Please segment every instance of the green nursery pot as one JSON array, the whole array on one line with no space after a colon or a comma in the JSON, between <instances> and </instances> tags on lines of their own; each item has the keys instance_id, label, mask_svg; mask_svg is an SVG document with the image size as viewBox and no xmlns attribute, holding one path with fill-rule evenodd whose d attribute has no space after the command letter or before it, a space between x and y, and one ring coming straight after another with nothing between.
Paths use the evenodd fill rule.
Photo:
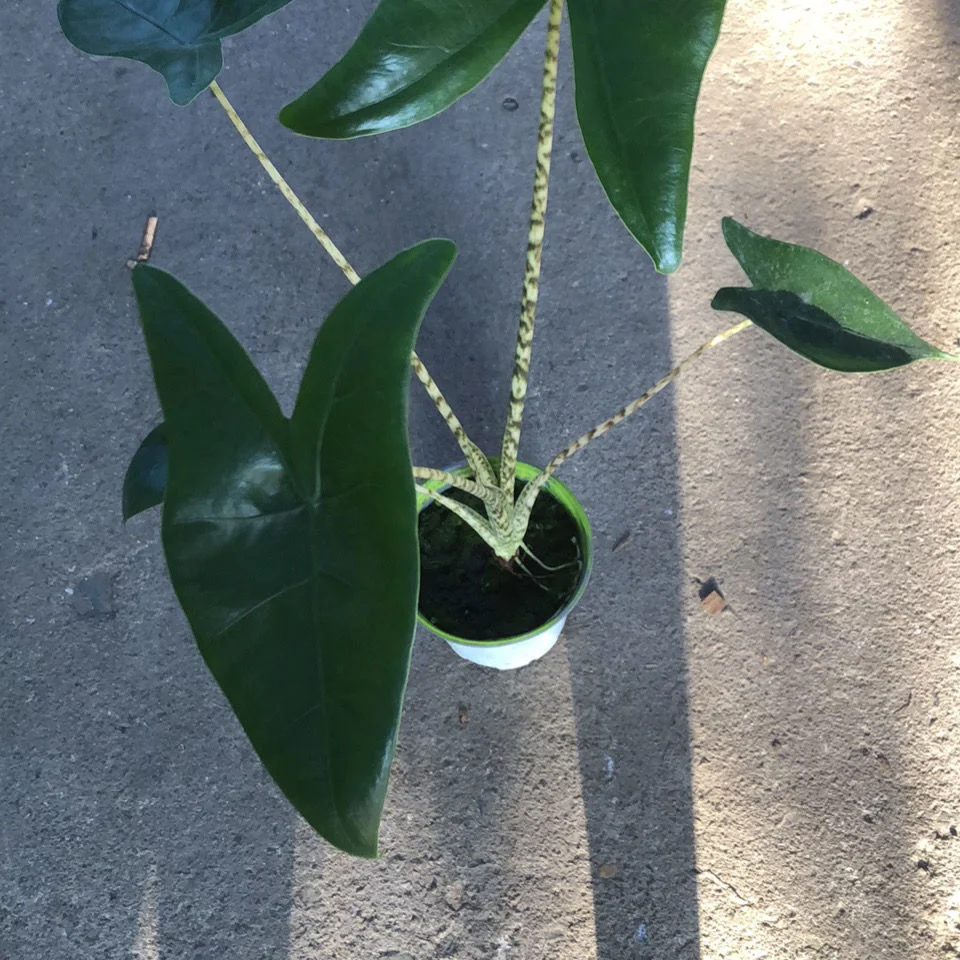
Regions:
<instances>
[{"instance_id":1,"label":"green nursery pot","mask_svg":"<svg viewBox=\"0 0 960 960\"><path fill-rule=\"evenodd\" d=\"M550 478L539 495L552 497L573 523L579 547L580 568L576 582L568 598L550 617L525 632L491 639L476 640L437 626L424 609L423 591L417 619L426 629L444 639L459 656L479 665L504 670L518 668L542 657L556 644L568 616L581 598L589 580L592 564L592 533L586 513L569 488L556 478ZM518 461L516 471L517 480L528 483L543 471ZM418 495L418 512L445 509L424 492ZM460 477L472 477L472 471L465 463L445 471ZM441 481L426 481L423 486L442 493L449 487Z\"/></svg>"}]
</instances>

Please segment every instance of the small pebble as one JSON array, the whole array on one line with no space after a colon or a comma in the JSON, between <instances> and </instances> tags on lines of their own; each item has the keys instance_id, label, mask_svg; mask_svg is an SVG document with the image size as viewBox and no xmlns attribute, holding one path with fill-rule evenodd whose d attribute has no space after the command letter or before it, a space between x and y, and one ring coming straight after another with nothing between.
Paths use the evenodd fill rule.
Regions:
<instances>
[{"instance_id":1,"label":"small pebble","mask_svg":"<svg viewBox=\"0 0 960 960\"><path fill-rule=\"evenodd\" d=\"M446 903L452 910L457 911L461 909L463 898L463 887L461 883L456 883L449 886L444 893L444 898Z\"/></svg>"}]
</instances>

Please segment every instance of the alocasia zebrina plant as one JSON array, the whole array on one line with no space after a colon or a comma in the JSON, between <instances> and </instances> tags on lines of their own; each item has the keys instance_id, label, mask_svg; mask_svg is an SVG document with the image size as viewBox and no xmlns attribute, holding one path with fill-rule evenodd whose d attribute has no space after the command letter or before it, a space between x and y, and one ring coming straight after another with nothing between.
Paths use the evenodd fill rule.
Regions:
<instances>
[{"instance_id":1,"label":"alocasia zebrina plant","mask_svg":"<svg viewBox=\"0 0 960 960\"><path fill-rule=\"evenodd\" d=\"M824 366L851 373L887 369L922 359L955 359L921 340L877 297L840 265L814 251L758 236L732 220L723 222L724 236L754 286L719 290L712 306L748 317L701 346L637 399L564 448L516 498L514 484L536 317L554 125L563 0L383 0L344 58L279 114L284 125L306 136L348 138L385 132L427 119L459 99L493 69L544 6L549 6L534 187L508 416L498 457L488 457L473 443L413 348L418 325L454 254L449 241L426 241L361 279L260 148L214 79L221 66L220 40L285 5L275 0L59 0L60 21L67 36L84 51L139 59L165 75L173 100L186 104L208 85L257 159L354 288L320 327L292 417L285 417L251 361L217 318L172 277L144 265L134 268L134 288L165 422L146 437L130 464L123 490L124 517L163 503L162 539L172 581L203 656L268 770L299 812L330 842L353 854L374 856L415 626L418 585L415 481L440 481L472 495L475 507L420 487L474 529L506 565L521 553L533 503L556 468L636 411L706 351L755 324L800 354ZM697 94L723 16L723 0L568 0L579 122L590 157L612 204L660 271L672 271L680 262ZM405 394L411 369L449 427L473 473L469 479L410 464Z\"/></svg>"}]
</instances>

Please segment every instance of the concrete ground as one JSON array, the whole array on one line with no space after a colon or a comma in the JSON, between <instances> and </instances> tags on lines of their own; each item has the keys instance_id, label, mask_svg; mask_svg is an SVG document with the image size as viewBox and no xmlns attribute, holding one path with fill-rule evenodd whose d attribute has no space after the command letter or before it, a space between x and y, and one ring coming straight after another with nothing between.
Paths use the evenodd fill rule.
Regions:
<instances>
[{"instance_id":1,"label":"concrete ground","mask_svg":"<svg viewBox=\"0 0 960 960\"><path fill-rule=\"evenodd\" d=\"M945 364L850 380L807 366L755 330L739 336L628 424L573 461L562 474L588 507L598 542L593 582L555 653L505 677L462 663L430 636L419 636L378 862L351 861L310 836L264 774L200 659L165 577L156 512L121 525L118 496L125 462L158 413L124 263L136 250L146 213L161 216L154 257L208 301L238 334L288 403L315 327L346 288L207 96L178 110L146 67L81 56L58 34L53 5L13 1L0 16L0 621L0 954L2 960L301 960L451 957L460 960L796 960L810 958L925 960L960 953L960 484L960 376ZM718 232L721 215L821 249L849 265L939 346L960 338L960 6L954 0L732 1L701 99L685 266L669 281L657 276L606 204L575 129L569 51L565 51L540 324L523 457L535 463L642 391L678 357L729 322L707 306L716 287L741 280ZM316 6L301 0L227 45L223 87L287 176L362 272L430 234L456 239L461 258L425 322L420 350L477 440L493 450L505 404L532 173L542 21L480 89L435 121L385 138L340 144L305 141L282 131L273 115L344 50L375 2ZM418 461L443 466L457 457L443 426L419 393L412 412ZM717 576L731 607L715 617L701 610L696 580Z\"/></svg>"}]
</instances>

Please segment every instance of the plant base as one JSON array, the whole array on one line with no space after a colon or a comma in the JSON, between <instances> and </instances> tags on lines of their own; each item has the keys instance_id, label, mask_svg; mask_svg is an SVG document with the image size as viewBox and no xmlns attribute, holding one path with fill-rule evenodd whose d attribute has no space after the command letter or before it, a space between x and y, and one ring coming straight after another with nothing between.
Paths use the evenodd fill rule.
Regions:
<instances>
[{"instance_id":1,"label":"plant base","mask_svg":"<svg viewBox=\"0 0 960 960\"><path fill-rule=\"evenodd\" d=\"M448 511L423 494L420 501L421 565L420 623L446 641L458 655L474 663L498 669L515 669L543 656L555 645L568 615L585 588L590 573L592 540L588 520L572 493L560 482L551 478L536 502L525 542L529 552L522 551L510 562L499 561L478 535ZM540 474L536 468L518 463L517 477L521 486ZM430 485L452 497L468 497L439 483ZM447 472L469 477L469 469L462 465Z\"/></svg>"}]
</instances>

